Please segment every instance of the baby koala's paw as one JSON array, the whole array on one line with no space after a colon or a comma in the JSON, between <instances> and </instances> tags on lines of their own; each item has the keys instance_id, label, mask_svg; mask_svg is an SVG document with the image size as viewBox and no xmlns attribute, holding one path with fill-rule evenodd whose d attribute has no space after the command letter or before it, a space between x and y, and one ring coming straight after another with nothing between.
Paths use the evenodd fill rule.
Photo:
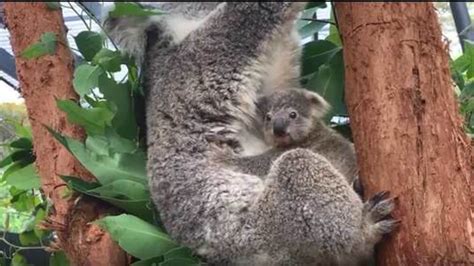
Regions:
<instances>
[{"instance_id":1,"label":"baby koala's paw","mask_svg":"<svg viewBox=\"0 0 474 266\"><path fill-rule=\"evenodd\" d=\"M394 198L388 198L389 193L387 191L383 191L376 194L365 203L363 211L366 220L369 224L370 231L373 235L374 239L379 239L385 234L391 233L393 230L399 226L400 222L399 220L396 220L391 217L391 213L395 207Z\"/></svg>"}]
</instances>

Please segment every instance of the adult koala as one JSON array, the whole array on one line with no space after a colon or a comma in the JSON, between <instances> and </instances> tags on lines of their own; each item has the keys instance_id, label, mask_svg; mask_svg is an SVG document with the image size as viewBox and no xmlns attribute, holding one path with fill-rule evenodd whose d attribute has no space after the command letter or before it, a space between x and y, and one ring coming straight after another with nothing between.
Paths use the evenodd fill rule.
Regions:
<instances>
[{"instance_id":1,"label":"adult koala","mask_svg":"<svg viewBox=\"0 0 474 266\"><path fill-rule=\"evenodd\" d=\"M284 264L332 264L351 265L370 257L374 246L384 234L393 230L396 221L384 218L392 211L393 203L379 194L364 204L341 174L322 156L305 149L290 150L275 160L264 182L259 176L240 173L210 159L211 144L206 136L222 127L236 133L245 128L255 116L255 101L260 88L290 87L291 79L296 77L290 74L281 85L269 86L274 80L275 58L281 44L293 30L295 19L304 6L302 2L222 2L180 40L174 41L172 34L165 34L170 24L157 21L146 26L168 38L166 43L154 40L148 43L144 66L147 103L148 168L152 198L170 235L181 244L189 247L213 264L277 265Z\"/></svg>"}]
</instances>

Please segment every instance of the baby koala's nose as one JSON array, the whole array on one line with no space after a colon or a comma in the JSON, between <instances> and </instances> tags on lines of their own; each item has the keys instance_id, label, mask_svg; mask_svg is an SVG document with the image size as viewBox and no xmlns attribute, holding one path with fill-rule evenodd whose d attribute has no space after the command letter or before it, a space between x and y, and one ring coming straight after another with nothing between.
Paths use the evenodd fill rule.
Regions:
<instances>
[{"instance_id":1,"label":"baby koala's nose","mask_svg":"<svg viewBox=\"0 0 474 266\"><path fill-rule=\"evenodd\" d=\"M286 135L286 124L284 119L278 118L274 120L273 127L273 134L276 136L281 137Z\"/></svg>"}]
</instances>

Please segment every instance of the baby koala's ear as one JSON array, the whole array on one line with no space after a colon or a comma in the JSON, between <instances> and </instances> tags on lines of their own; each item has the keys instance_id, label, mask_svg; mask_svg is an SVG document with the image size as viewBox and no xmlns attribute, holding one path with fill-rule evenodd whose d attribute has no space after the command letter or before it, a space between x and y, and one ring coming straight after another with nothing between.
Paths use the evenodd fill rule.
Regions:
<instances>
[{"instance_id":1,"label":"baby koala's ear","mask_svg":"<svg viewBox=\"0 0 474 266\"><path fill-rule=\"evenodd\" d=\"M304 89L304 93L306 97L311 103L315 105L315 111L316 109L315 116L318 118L322 118L331 108L331 106L322 96L315 92Z\"/></svg>"}]
</instances>

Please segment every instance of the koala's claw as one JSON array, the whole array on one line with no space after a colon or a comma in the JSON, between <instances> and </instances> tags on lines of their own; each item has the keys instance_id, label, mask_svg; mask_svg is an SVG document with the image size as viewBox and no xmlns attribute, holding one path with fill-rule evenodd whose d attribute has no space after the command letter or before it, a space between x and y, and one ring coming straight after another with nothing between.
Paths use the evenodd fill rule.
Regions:
<instances>
[{"instance_id":1,"label":"koala's claw","mask_svg":"<svg viewBox=\"0 0 474 266\"><path fill-rule=\"evenodd\" d=\"M387 219L376 223L375 225L378 233L384 235L382 234L386 234L390 233L396 229L401 223L401 221L399 220L391 219Z\"/></svg>"},{"instance_id":2,"label":"koala's claw","mask_svg":"<svg viewBox=\"0 0 474 266\"><path fill-rule=\"evenodd\" d=\"M366 202L364 208L364 213L369 216L367 217L375 223L385 219L393 210L395 206L393 198L388 198L390 192L386 191L383 191L376 194L370 199Z\"/></svg>"}]
</instances>

